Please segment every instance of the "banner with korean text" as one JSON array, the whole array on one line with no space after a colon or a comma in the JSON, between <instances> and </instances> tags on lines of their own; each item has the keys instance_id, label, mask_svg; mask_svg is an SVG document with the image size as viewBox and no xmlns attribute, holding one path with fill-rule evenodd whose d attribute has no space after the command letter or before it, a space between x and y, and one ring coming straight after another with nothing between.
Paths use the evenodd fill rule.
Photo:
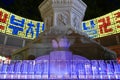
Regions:
<instances>
[{"instance_id":1,"label":"banner with korean text","mask_svg":"<svg viewBox=\"0 0 120 80\"><path fill-rule=\"evenodd\" d=\"M30 39L34 39L34 38L38 37L39 33L43 32L44 30L44 26L43 22L36 21L28 19L18 16L3 9L0 9L0 32L3 33L10 35L13 35L18 37Z\"/></svg>"},{"instance_id":2,"label":"banner with korean text","mask_svg":"<svg viewBox=\"0 0 120 80\"><path fill-rule=\"evenodd\" d=\"M117 11L114 11L103 16L93 19L85 21L82 22L82 30L88 34L91 38L96 38L103 37L115 34L120 33L120 10L115 10Z\"/></svg>"},{"instance_id":3,"label":"banner with korean text","mask_svg":"<svg viewBox=\"0 0 120 80\"><path fill-rule=\"evenodd\" d=\"M16 36L18 37L30 39L34 39L34 38L38 37L39 34L44 31L45 27L44 28L44 23L39 21L36 21L24 18L16 15L5 10L0 8L0 32L3 33L10 35ZM100 17L85 21L83 21L81 25L82 25L82 31L88 34L90 38L98 38L107 36L115 34L120 33L120 9L117 10L112 12L105 15L101 16Z\"/></svg>"}]
</instances>

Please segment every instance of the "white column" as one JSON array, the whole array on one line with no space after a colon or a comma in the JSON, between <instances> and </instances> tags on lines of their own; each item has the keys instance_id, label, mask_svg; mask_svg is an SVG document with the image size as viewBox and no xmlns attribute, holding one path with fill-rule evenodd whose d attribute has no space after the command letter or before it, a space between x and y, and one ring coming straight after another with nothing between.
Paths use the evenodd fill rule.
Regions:
<instances>
[{"instance_id":1,"label":"white column","mask_svg":"<svg viewBox=\"0 0 120 80\"><path fill-rule=\"evenodd\" d=\"M25 42L27 42L23 39L22 47L26 46L25 45Z\"/></svg>"},{"instance_id":2,"label":"white column","mask_svg":"<svg viewBox=\"0 0 120 80\"><path fill-rule=\"evenodd\" d=\"M5 37L3 45L6 45L8 37L8 36L5 35Z\"/></svg>"},{"instance_id":3,"label":"white column","mask_svg":"<svg viewBox=\"0 0 120 80\"><path fill-rule=\"evenodd\" d=\"M5 49L5 46L7 42L8 36L6 34L5 36L3 44L1 52L3 56L5 54L3 53Z\"/></svg>"}]
</instances>

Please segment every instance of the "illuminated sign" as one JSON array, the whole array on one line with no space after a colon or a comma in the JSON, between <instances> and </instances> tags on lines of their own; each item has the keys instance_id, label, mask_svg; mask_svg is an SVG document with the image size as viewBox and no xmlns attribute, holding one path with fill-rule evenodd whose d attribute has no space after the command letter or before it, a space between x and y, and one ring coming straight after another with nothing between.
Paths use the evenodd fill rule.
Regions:
<instances>
[{"instance_id":1,"label":"illuminated sign","mask_svg":"<svg viewBox=\"0 0 120 80\"><path fill-rule=\"evenodd\" d=\"M39 34L44 31L44 23L42 22L32 20L21 17L9 12L5 10L0 8L0 32L3 33L10 35L13 35L18 37L30 39L34 39L34 38L38 37ZM120 33L120 10L115 10L117 11L114 11L103 16L93 19L85 21L82 22L82 31L87 33L88 34L90 38L97 38L106 36L115 34Z\"/></svg>"},{"instance_id":2,"label":"illuminated sign","mask_svg":"<svg viewBox=\"0 0 120 80\"><path fill-rule=\"evenodd\" d=\"M89 37L93 38L97 38L106 36L115 34L120 33L120 10L116 10L116 11L110 13L100 17L86 21L82 22L82 28L83 32L86 32L89 36Z\"/></svg>"},{"instance_id":3,"label":"illuminated sign","mask_svg":"<svg viewBox=\"0 0 120 80\"><path fill-rule=\"evenodd\" d=\"M34 39L34 38L38 37L39 33L43 32L44 31L43 27L44 29L44 25L43 22L36 21L24 18L11 13L2 9L0 9L0 31L1 33L5 33L9 35L13 35L18 37L30 39Z\"/></svg>"}]
</instances>

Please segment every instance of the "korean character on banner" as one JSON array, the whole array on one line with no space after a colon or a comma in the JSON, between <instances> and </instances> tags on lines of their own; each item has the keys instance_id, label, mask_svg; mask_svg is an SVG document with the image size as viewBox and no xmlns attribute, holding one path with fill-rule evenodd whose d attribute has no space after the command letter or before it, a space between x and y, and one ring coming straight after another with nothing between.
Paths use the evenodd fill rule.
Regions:
<instances>
[{"instance_id":1,"label":"korean character on banner","mask_svg":"<svg viewBox=\"0 0 120 80\"><path fill-rule=\"evenodd\" d=\"M5 23L6 23L8 16L8 15L9 14L5 13L4 12L1 8L0 13L0 22Z\"/></svg>"},{"instance_id":2,"label":"korean character on banner","mask_svg":"<svg viewBox=\"0 0 120 80\"><path fill-rule=\"evenodd\" d=\"M109 15L107 17L106 15L103 17L97 18L98 24L98 26L100 37L102 37L112 34L114 31L111 23L111 19Z\"/></svg>"},{"instance_id":3,"label":"korean character on banner","mask_svg":"<svg viewBox=\"0 0 120 80\"><path fill-rule=\"evenodd\" d=\"M89 21L84 21L86 22L82 22L82 30L85 31L89 30L90 29L90 25Z\"/></svg>"},{"instance_id":4,"label":"korean character on banner","mask_svg":"<svg viewBox=\"0 0 120 80\"><path fill-rule=\"evenodd\" d=\"M7 32L5 33L10 34L18 36L21 32L22 33L24 29L25 19L23 18L12 14L10 17L10 23L7 29Z\"/></svg>"},{"instance_id":5,"label":"korean character on banner","mask_svg":"<svg viewBox=\"0 0 120 80\"><path fill-rule=\"evenodd\" d=\"M96 19L91 19L93 20L86 21L82 23L83 25L83 29L82 30L86 32L87 30L87 34L90 35L96 35L96 39L97 38L98 32L97 28L98 28Z\"/></svg>"},{"instance_id":6,"label":"korean character on banner","mask_svg":"<svg viewBox=\"0 0 120 80\"><path fill-rule=\"evenodd\" d=\"M37 22L36 29L36 39L38 37L40 33L44 31L44 26L43 22Z\"/></svg>"},{"instance_id":7,"label":"korean character on banner","mask_svg":"<svg viewBox=\"0 0 120 80\"><path fill-rule=\"evenodd\" d=\"M94 38L98 38L98 35L96 30L88 30L84 32L87 33L89 37L93 39Z\"/></svg>"},{"instance_id":8,"label":"korean character on banner","mask_svg":"<svg viewBox=\"0 0 120 80\"><path fill-rule=\"evenodd\" d=\"M91 21L90 19L90 32L91 30L90 34L92 37L93 38L98 38L99 37L98 28L98 24L96 23L98 23L96 19L92 19Z\"/></svg>"},{"instance_id":9,"label":"korean character on banner","mask_svg":"<svg viewBox=\"0 0 120 80\"><path fill-rule=\"evenodd\" d=\"M97 33L97 29L93 29L95 30L89 30L92 31L88 34L92 37L90 38L98 38L99 36L98 31Z\"/></svg>"},{"instance_id":10,"label":"korean character on banner","mask_svg":"<svg viewBox=\"0 0 120 80\"><path fill-rule=\"evenodd\" d=\"M95 21L94 20L90 20L90 28L93 29L96 27Z\"/></svg>"},{"instance_id":11,"label":"korean character on banner","mask_svg":"<svg viewBox=\"0 0 120 80\"><path fill-rule=\"evenodd\" d=\"M34 34L35 30L35 25L31 20L30 22L26 24L26 30L25 34L26 32L25 37L28 38L34 38L35 36L35 32ZM38 23L38 25L39 25L39 24Z\"/></svg>"},{"instance_id":12,"label":"korean character on banner","mask_svg":"<svg viewBox=\"0 0 120 80\"><path fill-rule=\"evenodd\" d=\"M5 33L8 21L10 13L2 9L0 9L0 32Z\"/></svg>"},{"instance_id":13,"label":"korean character on banner","mask_svg":"<svg viewBox=\"0 0 120 80\"><path fill-rule=\"evenodd\" d=\"M112 13L114 17L114 24L115 22L116 32L119 33L120 33L120 9L116 11L115 11Z\"/></svg>"},{"instance_id":14,"label":"korean character on banner","mask_svg":"<svg viewBox=\"0 0 120 80\"><path fill-rule=\"evenodd\" d=\"M111 24L109 16L105 18L102 18L98 19L98 22L99 26L98 24L100 31L101 34L109 32L113 31L112 30L112 28L108 28L108 26L112 25Z\"/></svg>"},{"instance_id":15,"label":"korean character on banner","mask_svg":"<svg viewBox=\"0 0 120 80\"><path fill-rule=\"evenodd\" d=\"M95 28L97 28L96 24L97 26L97 23L95 19L91 19L93 20L86 21L82 23L82 28L83 26L82 30L87 30Z\"/></svg>"},{"instance_id":16,"label":"korean character on banner","mask_svg":"<svg viewBox=\"0 0 120 80\"><path fill-rule=\"evenodd\" d=\"M116 29L116 34L119 33L120 33L120 27L119 29L120 23L115 23L114 26L115 31Z\"/></svg>"},{"instance_id":17,"label":"korean character on banner","mask_svg":"<svg viewBox=\"0 0 120 80\"><path fill-rule=\"evenodd\" d=\"M115 23L120 23L120 9L118 10L113 12L113 16L115 19Z\"/></svg>"},{"instance_id":18,"label":"korean character on banner","mask_svg":"<svg viewBox=\"0 0 120 80\"><path fill-rule=\"evenodd\" d=\"M38 37L40 32L40 23L37 23L36 30L36 37Z\"/></svg>"},{"instance_id":19,"label":"korean character on banner","mask_svg":"<svg viewBox=\"0 0 120 80\"><path fill-rule=\"evenodd\" d=\"M42 33L45 29L44 23L42 21L42 31L41 31Z\"/></svg>"},{"instance_id":20,"label":"korean character on banner","mask_svg":"<svg viewBox=\"0 0 120 80\"><path fill-rule=\"evenodd\" d=\"M44 28L44 26L43 22L40 22L31 20L27 20L25 31L25 37L31 39L33 39L39 36L40 33L43 32Z\"/></svg>"}]
</instances>

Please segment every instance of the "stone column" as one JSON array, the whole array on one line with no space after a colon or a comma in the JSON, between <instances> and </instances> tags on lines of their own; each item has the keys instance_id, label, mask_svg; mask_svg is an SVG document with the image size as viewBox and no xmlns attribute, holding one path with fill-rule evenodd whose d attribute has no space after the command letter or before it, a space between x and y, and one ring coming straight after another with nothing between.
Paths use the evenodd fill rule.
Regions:
<instances>
[{"instance_id":1,"label":"stone column","mask_svg":"<svg viewBox=\"0 0 120 80\"><path fill-rule=\"evenodd\" d=\"M8 36L5 36L4 43L5 46L7 41L8 37Z\"/></svg>"},{"instance_id":2,"label":"stone column","mask_svg":"<svg viewBox=\"0 0 120 80\"><path fill-rule=\"evenodd\" d=\"M26 42L23 38L22 48L23 47L24 47Z\"/></svg>"},{"instance_id":3,"label":"stone column","mask_svg":"<svg viewBox=\"0 0 120 80\"><path fill-rule=\"evenodd\" d=\"M44 1L39 7L39 9L41 13L41 15L44 21L46 29L50 29L52 27L60 27L62 26L67 27L65 26L70 27L76 31L76 30L81 31L82 31L82 30L81 26L80 26L84 16L86 9L87 5L81 0L44 0Z\"/></svg>"},{"instance_id":4,"label":"stone column","mask_svg":"<svg viewBox=\"0 0 120 80\"><path fill-rule=\"evenodd\" d=\"M1 52L3 56L4 55L6 54L4 54L5 50L5 46L7 42L8 36L5 35L4 41L3 44Z\"/></svg>"}]
</instances>

